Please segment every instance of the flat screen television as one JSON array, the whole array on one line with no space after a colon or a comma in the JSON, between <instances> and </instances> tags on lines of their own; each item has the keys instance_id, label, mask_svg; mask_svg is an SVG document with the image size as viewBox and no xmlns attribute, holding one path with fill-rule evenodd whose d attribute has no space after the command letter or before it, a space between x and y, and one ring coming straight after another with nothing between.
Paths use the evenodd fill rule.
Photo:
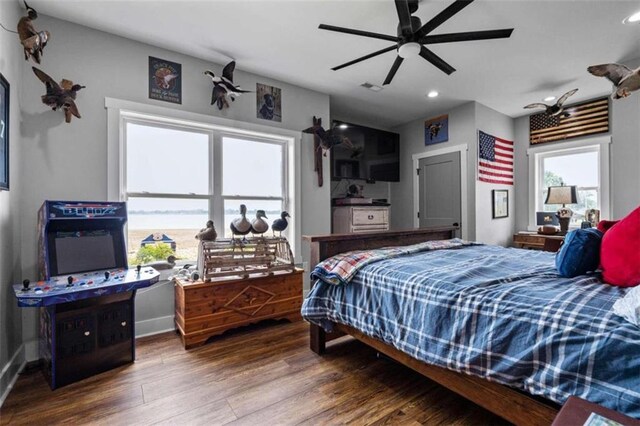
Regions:
<instances>
[{"instance_id":1,"label":"flat screen television","mask_svg":"<svg viewBox=\"0 0 640 426\"><path fill-rule=\"evenodd\" d=\"M355 180L399 182L399 134L340 121L333 121L332 127L337 135L348 138L351 144L342 144L334 146L331 150L331 176L332 180L350 179Z\"/></svg>"}]
</instances>

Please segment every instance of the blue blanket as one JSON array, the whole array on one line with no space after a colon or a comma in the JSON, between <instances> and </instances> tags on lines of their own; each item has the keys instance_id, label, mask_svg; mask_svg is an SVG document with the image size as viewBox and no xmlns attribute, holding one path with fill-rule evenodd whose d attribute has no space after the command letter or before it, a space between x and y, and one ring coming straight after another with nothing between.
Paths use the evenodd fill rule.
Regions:
<instances>
[{"instance_id":1,"label":"blue blanket","mask_svg":"<svg viewBox=\"0 0 640 426\"><path fill-rule=\"evenodd\" d=\"M452 250L428 251L371 263L362 268L347 285L332 285L318 281L304 302L301 313L305 319L330 331L332 321L349 325L420 360L459 372L478 376L527 391L562 404L572 394L640 419L640 329L612 313L612 304L629 290L604 284L595 276L580 276L572 279L562 278L555 272L553 254L489 246L470 246Z\"/></svg>"}]
</instances>

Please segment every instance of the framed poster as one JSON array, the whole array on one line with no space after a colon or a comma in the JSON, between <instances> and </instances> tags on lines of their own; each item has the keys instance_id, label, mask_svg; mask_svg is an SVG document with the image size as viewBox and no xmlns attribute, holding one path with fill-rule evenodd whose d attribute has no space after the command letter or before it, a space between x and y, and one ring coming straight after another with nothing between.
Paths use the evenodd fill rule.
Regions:
<instances>
[{"instance_id":1,"label":"framed poster","mask_svg":"<svg viewBox=\"0 0 640 426\"><path fill-rule=\"evenodd\" d=\"M181 104L182 83L181 64L149 56L148 84L149 88L149 98L179 104Z\"/></svg>"},{"instance_id":2,"label":"framed poster","mask_svg":"<svg viewBox=\"0 0 640 426\"><path fill-rule=\"evenodd\" d=\"M279 88L259 83L256 83L257 118L278 122L282 122L282 106L281 89Z\"/></svg>"},{"instance_id":3,"label":"framed poster","mask_svg":"<svg viewBox=\"0 0 640 426\"><path fill-rule=\"evenodd\" d=\"M495 220L495 218L504 218L508 217L508 190L492 190L493 205L492 212L492 216Z\"/></svg>"},{"instance_id":4,"label":"framed poster","mask_svg":"<svg viewBox=\"0 0 640 426\"><path fill-rule=\"evenodd\" d=\"M437 117L426 120L424 128L425 146L444 142L448 141L448 115L442 115Z\"/></svg>"},{"instance_id":5,"label":"framed poster","mask_svg":"<svg viewBox=\"0 0 640 426\"><path fill-rule=\"evenodd\" d=\"M9 190L9 131L10 109L10 86L9 84L2 74L0 74L0 190Z\"/></svg>"}]
</instances>

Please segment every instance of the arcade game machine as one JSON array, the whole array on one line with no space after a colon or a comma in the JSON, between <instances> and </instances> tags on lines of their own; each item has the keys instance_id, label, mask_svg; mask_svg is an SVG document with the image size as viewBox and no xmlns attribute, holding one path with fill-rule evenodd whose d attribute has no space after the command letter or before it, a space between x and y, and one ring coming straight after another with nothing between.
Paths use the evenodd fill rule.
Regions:
<instances>
[{"instance_id":1,"label":"arcade game machine","mask_svg":"<svg viewBox=\"0 0 640 426\"><path fill-rule=\"evenodd\" d=\"M128 269L124 229L127 219L126 202L81 202L45 201L38 213L40 282L32 283L27 280L13 287L20 307L40 307L40 333L39 350L44 373L52 389L72 383L90 376L135 361L134 301L137 289L150 286L159 281L159 273L151 267Z\"/></svg>"}]
</instances>

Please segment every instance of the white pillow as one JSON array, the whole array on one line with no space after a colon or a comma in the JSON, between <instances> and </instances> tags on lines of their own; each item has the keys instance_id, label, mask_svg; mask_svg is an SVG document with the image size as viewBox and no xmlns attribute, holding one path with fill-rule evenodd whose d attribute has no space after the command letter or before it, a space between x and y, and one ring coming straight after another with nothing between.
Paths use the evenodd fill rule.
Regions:
<instances>
[{"instance_id":1,"label":"white pillow","mask_svg":"<svg viewBox=\"0 0 640 426\"><path fill-rule=\"evenodd\" d=\"M640 286L636 286L629 291L626 295L615 302L613 306L613 312L618 315L624 318L628 321L637 326L640 327Z\"/></svg>"}]
</instances>

